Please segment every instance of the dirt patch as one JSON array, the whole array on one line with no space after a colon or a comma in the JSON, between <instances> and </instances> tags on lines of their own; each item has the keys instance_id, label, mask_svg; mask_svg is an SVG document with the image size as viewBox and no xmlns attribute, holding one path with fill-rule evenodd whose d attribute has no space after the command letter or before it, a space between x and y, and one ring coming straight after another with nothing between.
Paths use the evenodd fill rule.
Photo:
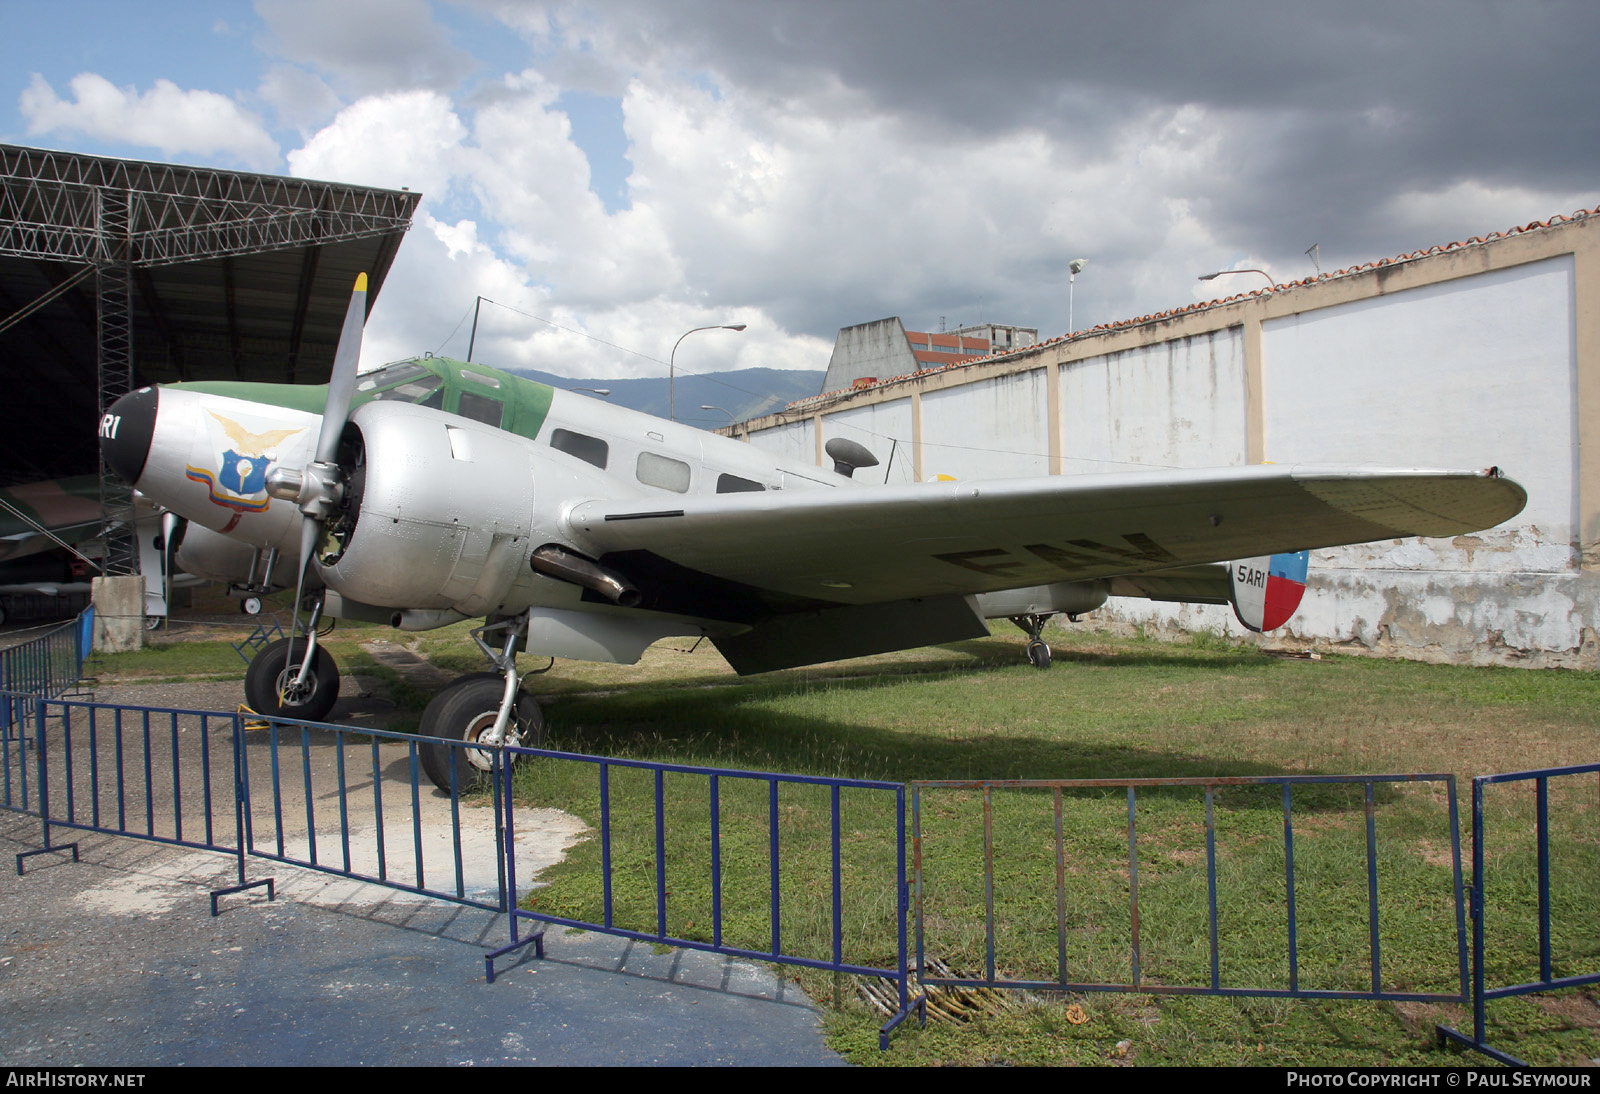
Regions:
<instances>
[{"instance_id":1,"label":"dirt patch","mask_svg":"<svg viewBox=\"0 0 1600 1094\"><path fill-rule=\"evenodd\" d=\"M1542 1011L1576 1028L1600 1028L1600 1005L1590 996L1580 993L1569 993L1560 995L1536 996L1532 998Z\"/></svg>"}]
</instances>

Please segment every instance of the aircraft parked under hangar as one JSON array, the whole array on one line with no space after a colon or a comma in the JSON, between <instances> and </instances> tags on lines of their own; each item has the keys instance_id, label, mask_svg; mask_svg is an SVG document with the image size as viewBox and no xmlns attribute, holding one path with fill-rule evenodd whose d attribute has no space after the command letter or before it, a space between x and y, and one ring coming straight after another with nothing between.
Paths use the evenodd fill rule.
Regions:
<instances>
[{"instance_id":1,"label":"aircraft parked under hangar","mask_svg":"<svg viewBox=\"0 0 1600 1094\"><path fill-rule=\"evenodd\" d=\"M737 672L751 673L984 636L987 617L1012 617L1028 631L1036 665L1046 617L1092 610L1112 594L1233 603L1247 624L1280 626L1299 598L1306 549L1397 537L1461 535L1512 518L1527 501L1522 487L1495 471L1432 471L1268 466L870 487L850 475L874 459L852 441L829 442L835 472L771 455L737 441L457 360L423 357L356 374L365 292L362 278L353 299L328 386L204 382L150 386L121 398L99 424L106 460L150 500L186 522L176 560L189 573L226 582L251 595L297 585L296 632L259 653L246 676L246 700L258 711L319 720L337 698L338 670L315 636L324 618L365 619L415 631L482 617L473 636L496 671L463 677L436 695L421 718L421 733L485 744L537 743L543 727L536 701L522 690L516 653L632 664L652 642L671 636L707 636ZM424 769L443 789L473 781L477 771L455 771L450 747L423 747Z\"/></svg>"}]
</instances>

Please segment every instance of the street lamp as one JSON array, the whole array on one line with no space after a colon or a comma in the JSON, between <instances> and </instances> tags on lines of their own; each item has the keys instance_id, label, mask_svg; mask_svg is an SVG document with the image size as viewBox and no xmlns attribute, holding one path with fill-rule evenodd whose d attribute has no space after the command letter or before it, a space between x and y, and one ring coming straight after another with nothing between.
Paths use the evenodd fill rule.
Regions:
<instances>
[{"instance_id":1,"label":"street lamp","mask_svg":"<svg viewBox=\"0 0 1600 1094\"><path fill-rule=\"evenodd\" d=\"M1073 259L1069 264L1069 316L1068 333L1074 332L1073 317L1073 298L1076 275L1084 270L1088 264L1088 260L1084 258Z\"/></svg>"},{"instance_id":2,"label":"street lamp","mask_svg":"<svg viewBox=\"0 0 1600 1094\"><path fill-rule=\"evenodd\" d=\"M722 407L708 404L701 404L700 409L705 410L712 410L721 412L728 416L731 422L736 422L737 420L731 412Z\"/></svg>"},{"instance_id":3,"label":"street lamp","mask_svg":"<svg viewBox=\"0 0 1600 1094\"><path fill-rule=\"evenodd\" d=\"M1253 268L1245 269L1222 270L1199 276L1197 280L1209 281L1221 276L1243 273L1253 273L1258 274L1266 278L1271 288L1277 288L1276 283L1266 271Z\"/></svg>"},{"instance_id":4,"label":"street lamp","mask_svg":"<svg viewBox=\"0 0 1600 1094\"><path fill-rule=\"evenodd\" d=\"M589 392L604 397L608 397L611 393L611 389L602 389L582 387L573 387L566 390L577 392Z\"/></svg>"},{"instance_id":5,"label":"street lamp","mask_svg":"<svg viewBox=\"0 0 1600 1094\"><path fill-rule=\"evenodd\" d=\"M675 343L672 352L669 356L669 419L675 421L675 354L679 344L691 334L706 330L723 329L741 332L746 329L746 324L736 324L734 325L713 325L698 327L685 332Z\"/></svg>"}]
</instances>

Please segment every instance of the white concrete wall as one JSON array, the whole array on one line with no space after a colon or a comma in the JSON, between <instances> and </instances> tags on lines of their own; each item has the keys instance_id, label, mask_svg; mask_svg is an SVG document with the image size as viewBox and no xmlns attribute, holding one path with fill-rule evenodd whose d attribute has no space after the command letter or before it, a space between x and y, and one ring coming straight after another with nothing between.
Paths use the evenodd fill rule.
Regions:
<instances>
[{"instance_id":1,"label":"white concrete wall","mask_svg":"<svg viewBox=\"0 0 1600 1094\"><path fill-rule=\"evenodd\" d=\"M1041 476L1050 474L1047 385L1044 369L1040 368L928 393L922 397L923 441L923 470L925 479L942 474L965 480L994 479Z\"/></svg>"},{"instance_id":2,"label":"white concrete wall","mask_svg":"<svg viewBox=\"0 0 1600 1094\"><path fill-rule=\"evenodd\" d=\"M758 448L773 455L812 463L816 463L815 425L810 417L772 428L751 432L748 437L749 442Z\"/></svg>"},{"instance_id":3,"label":"white concrete wall","mask_svg":"<svg viewBox=\"0 0 1600 1094\"><path fill-rule=\"evenodd\" d=\"M1060 365L1064 469L1067 474L1126 471L1146 467L1201 467L1240 466L1246 462L1246 403L1244 354L1241 335L1237 327Z\"/></svg>"},{"instance_id":4,"label":"white concrete wall","mask_svg":"<svg viewBox=\"0 0 1600 1094\"><path fill-rule=\"evenodd\" d=\"M838 436L853 440L863 445L879 459L879 466L858 471L856 477L867 482L911 483L915 481L912 443L913 433L911 401L909 397L847 409L829 415L825 421L824 440Z\"/></svg>"},{"instance_id":5,"label":"white concrete wall","mask_svg":"<svg viewBox=\"0 0 1600 1094\"><path fill-rule=\"evenodd\" d=\"M1526 659L1545 664L1582 663L1599 622L1593 581L1581 572L1575 518L1577 508L1573 259L1563 256L1263 322L1263 442L1265 459L1278 463L1460 468L1498 466L1528 489L1529 505L1513 522L1477 534L1444 539L1393 540L1313 552L1307 596L1280 640L1323 640L1455 661L1491 662ZM1110 612L1119 620L1244 633L1228 610L1117 601Z\"/></svg>"},{"instance_id":6,"label":"white concrete wall","mask_svg":"<svg viewBox=\"0 0 1600 1094\"><path fill-rule=\"evenodd\" d=\"M1280 463L1379 463L1393 466L1500 467L1528 490L1529 505L1512 523L1471 536L1366 544L1317 552L1312 559L1317 582L1291 628L1296 633L1375 646L1386 640L1447 647L1472 645L1472 635L1506 645L1551 650L1576 649L1595 620L1579 606L1574 455L1576 449L1573 260L1565 256L1266 322L1263 328L1265 457Z\"/></svg>"}]
</instances>

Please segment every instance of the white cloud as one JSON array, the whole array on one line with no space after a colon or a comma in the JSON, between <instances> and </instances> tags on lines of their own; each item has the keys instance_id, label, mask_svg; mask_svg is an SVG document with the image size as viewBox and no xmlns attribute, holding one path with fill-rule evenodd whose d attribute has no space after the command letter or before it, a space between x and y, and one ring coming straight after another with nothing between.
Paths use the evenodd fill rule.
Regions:
<instances>
[{"instance_id":1,"label":"white cloud","mask_svg":"<svg viewBox=\"0 0 1600 1094\"><path fill-rule=\"evenodd\" d=\"M1415 241L1410 250L1481 236L1597 206L1597 191L1571 192L1525 186L1497 186L1467 178L1441 190L1427 192L1409 191L1393 195L1375 213L1392 223L1394 230L1405 229ZM1389 256L1371 255L1368 260Z\"/></svg>"},{"instance_id":2,"label":"white cloud","mask_svg":"<svg viewBox=\"0 0 1600 1094\"><path fill-rule=\"evenodd\" d=\"M301 147L288 154L289 170L295 176L395 189L410 188L440 202L447 194L467 130L447 98L438 92L421 90L368 97L346 108Z\"/></svg>"},{"instance_id":3,"label":"white cloud","mask_svg":"<svg viewBox=\"0 0 1600 1094\"><path fill-rule=\"evenodd\" d=\"M420 209L410 233L386 280L365 331L362 358L364 368L428 352L464 358L467 353L473 305L478 294L492 299L537 298L515 266L495 256L491 249L477 239L476 226L471 221L443 222ZM484 360L482 352L474 352L474 359Z\"/></svg>"},{"instance_id":4,"label":"white cloud","mask_svg":"<svg viewBox=\"0 0 1600 1094\"><path fill-rule=\"evenodd\" d=\"M733 83L725 73L651 56L649 33L566 22L553 31L545 9L519 11L541 64L480 87L469 100L423 90L372 96L348 108L289 159L297 173L424 190L432 219L420 219L384 292L385 335L397 348L465 353L466 331L449 336L478 293L528 314L494 310L479 325L477 358L579 376L657 375L675 337L697 325L745 322L745 334L696 339L685 367L694 371L757 366L823 368L837 327L895 314L922 329L987 320L1037 326L1045 338L1067 330L1067 263L1081 256L1092 262L1075 286L1075 326L1121 320L1252 287L1196 282L1196 275L1226 266L1262 266L1280 281L1312 273L1303 247L1321 237L1326 266L1339 246L1310 203L1287 243L1262 243L1239 226L1242 194L1264 192L1262 146L1285 142L1304 114L1201 103L1125 102L1115 125L1077 132L1066 126L963 127L867 95L825 72L781 92ZM621 97L631 173L626 207L610 213L590 189L589 165L557 103L584 66L630 71ZM1503 210L1519 195L1458 189L1368 205L1369 220L1453 223L1463 214L1481 218L1480 232L1507 225ZM1067 115L1092 115L1096 100L1060 102Z\"/></svg>"},{"instance_id":5,"label":"white cloud","mask_svg":"<svg viewBox=\"0 0 1600 1094\"><path fill-rule=\"evenodd\" d=\"M62 99L42 76L35 74L19 99L19 108L26 120L29 135L67 131L81 133L96 139L158 148L164 156L223 157L254 169L271 169L280 162L277 143L256 119L232 100L210 91L181 89L168 80L159 79L142 95L133 88L118 88L98 74L82 73L69 81L72 99Z\"/></svg>"},{"instance_id":6,"label":"white cloud","mask_svg":"<svg viewBox=\"0 0 1600 1094\"><path fill-rule=\"evenodd\" d=\"M282 0L256 0L255 9L277 40L273 43L287 59L328 72L334 83L357 95L414 88L444 89L453 86L472 70L475 61L466 53L448 42L448 32L433 22L431 9L425 0Z\"/></svg>"},{"instance_id":7,"label":"white cloud","mask_svg":"<svg viewBox=\"0 0 1600 1094\"><path fill-rule=\"evenodd\" d=\"M303 135L310 127L323 125L336 114L342 104L337 94L326 82L307 70L289 64L274 64L267 69L256 92L257 96L271 107L281 123L301 130Z\"/></svg>"}]
</instances>

